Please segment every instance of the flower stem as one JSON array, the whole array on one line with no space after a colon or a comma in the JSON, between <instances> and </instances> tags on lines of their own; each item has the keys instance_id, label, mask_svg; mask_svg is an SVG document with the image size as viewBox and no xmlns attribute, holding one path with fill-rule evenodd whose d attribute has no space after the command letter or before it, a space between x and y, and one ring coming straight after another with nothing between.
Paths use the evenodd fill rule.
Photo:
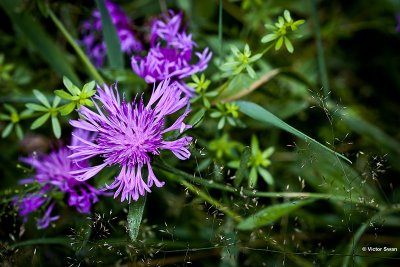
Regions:
<instances>
[{"instance_id":1,"label":"flower stem","mask_svg":"<svg viewBox=\"0 0 400 267\"><path fill-rule=\"evenodd\" d=\"M48 9L48 13L50 17L59 30L61 31L64 36L73 48L77 54L86 66L88 70L93 77L98 83L103 84L104 84L104 80L85 54L76 42L69 33L62 23L55 15L51 9Z\"/></svg>"}]
</instances>

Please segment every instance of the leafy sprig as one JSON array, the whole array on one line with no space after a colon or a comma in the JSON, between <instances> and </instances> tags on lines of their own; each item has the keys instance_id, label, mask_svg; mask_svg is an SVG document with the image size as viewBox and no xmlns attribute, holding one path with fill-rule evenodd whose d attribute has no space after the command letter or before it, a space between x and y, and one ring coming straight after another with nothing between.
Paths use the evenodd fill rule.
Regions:
<instances>
[{"instance_id":1,"label":"leafy sprig","mask_svg":"<svg viewBox=\"0 0 400 267\"><path fill-rule=\"evenodd\" d=\"M265 23L265 27L272 32L264 36L261 40L262 44L263 43L275 42L275 50L279 50L284 43L288 52L293 53L294 48L289 38L290 35L294 35L292 33L297 31L299 26L305 23L305 20L299 20L295 21L293 20L289 11L285 9L283 16L279 16L277 21L274 25L266 24Z\"/></svg>"},{"instance_id":2,"label":"leafy sprig","mask_svg":"<svg viewBox=\"0 0 400 267\"><path fill-rule=\"evenodd\" d=\"M231 49L233 57L229 58L227 62L222 65L221 68L224 71L229 75L236 75L240 73L244 70L246 70L250 77L253 79L256 77L256 73L251 65L262 57L262 53L258 53L252 56L251 53L252 55L250 48L248 44L246 44L243 52L240 52L238 48L234 46L231 47Z\"/></svg>"},{"instance_id":3,"label":"leafy sprig","mask_svg":"<svg viewBox=\"0 0 400 267\"><path fill-rule=\"evenodd\" d=\"M271 165L270 157L274 152L275 150L272 146L264 150L260 150L259 142L256 136L252 134L251 145L251 154L248 161L247 165L250 170L248 177L248 187L253 188L257 185L258 175L259 175L264 179L267 184L272 185L274 184L274 180L272 176L266 168ZM236 168L236 169L240 168L240 160L236 160L228 163L228 166L232 168Z\"/></svg>"},{"instance_id":4,"label":"leafy sprig","mask_svg":"<svg viewBox=\"0 0 400 267\"><path fill-rule=\"evenodd\" d=\"M0 120L6 121L10 121L7 125L3 130L1 135L3 139L10 135L13 129L15 129L16 136L20 139L22 139L24 135L20 123L21 120L29 118L31 116L32 112L31 110L25 110L20 113L12 106L8 104L4 104L4 108L10 113L8 114L0 113Z\"/></svg>"}]
</instances>

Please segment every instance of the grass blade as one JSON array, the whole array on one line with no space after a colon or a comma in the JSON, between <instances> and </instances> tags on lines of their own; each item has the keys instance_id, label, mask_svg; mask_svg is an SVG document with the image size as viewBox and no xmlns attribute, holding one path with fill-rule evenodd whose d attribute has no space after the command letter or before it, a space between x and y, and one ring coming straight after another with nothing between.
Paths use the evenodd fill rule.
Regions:
<instances>
[{"instance_id":1,"label":"grass blade","mask_svg":"<svg viewBox=\"0 0 400 267\"><path fill-rule=\"evenodd\" d=\"M115 27L112 21L109 13L105 4L104 0L96 0L97 6L101 14L101 18L103 34L107 49L107 53L109 62L111 67L115 69L123 69L124 64L123 61L123 55L121 49L120 41Z\"/></svg>"},{"instance_id":2,"label":"grass blade","mask_svg":"<svg viewBox=\"0 0 400 267\"><path fill-rule=\"evenodd\" d=\"M315 200L312 199L305 200L301 200L290 202L283 203L271 206L264 209L252 215L245 219L240 223L238 224L237 228L240 230L252 230L272 223L283 216L287 215L305 205L309 204Z\"/></svg>"},{"instance_id":3,"label":"grass blade","mask_svg":"<svg viewBox=\"0 0 400 267\"><path fill-rule=\"evenodd\" d=\"M246 101L237 101L236 103L240 108L243 113L254 119L268 124L272 124L272 125L288 132L306 141L314 144L334 154L350 163L352 162L344 156L336 152L320 143L314 139L310 137L283 121L273 114L268 111L262 107L254 103Z\"/></svg>"}]
</instances>

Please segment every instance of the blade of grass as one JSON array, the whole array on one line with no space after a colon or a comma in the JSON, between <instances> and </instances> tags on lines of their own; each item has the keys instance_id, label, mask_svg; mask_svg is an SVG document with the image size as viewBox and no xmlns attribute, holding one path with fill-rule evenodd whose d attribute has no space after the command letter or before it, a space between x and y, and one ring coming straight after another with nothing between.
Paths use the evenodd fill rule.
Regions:
<instances>
[{"instance_id":1,"label":"blade of grass","mask_svg":"<svg viewBox=\"0 0 400 267\"><path fill-rule=\"evenodd\" d=\"M349 163L353 163L349 159L342 155L325 146L314 139L308 136L280 119L273 114L268 111L260 106L254 103L246 101L237 101L236 104L240 107L240 111L252 118L261 122L265 123L270 124L281 129L290 133L306 141L314 144L335 155L348 162Z\"/></svg>"},{"instance_id":2,"label":"blade of grass","mask_svg":"<svg viewBox=\"0 0 400 267\"><path fill-rule=\"evenodd\" d=\"M124 64L123 59L123 54L121 50L121 46L119 37L116 30L115 26L112 22L110 15L105 4L104 0L96 0L97 6L101 14L101 19L103 35L106 45L107 50L107 54L110 66L115 69L123 69Z\"/></svg>"}]
</instances>

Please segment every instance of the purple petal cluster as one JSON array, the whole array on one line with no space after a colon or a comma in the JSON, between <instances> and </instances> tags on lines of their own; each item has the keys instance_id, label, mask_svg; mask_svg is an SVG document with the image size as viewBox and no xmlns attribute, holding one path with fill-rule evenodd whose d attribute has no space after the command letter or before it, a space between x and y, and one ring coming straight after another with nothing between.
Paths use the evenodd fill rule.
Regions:
<instances>
[{"instance_id":1,"label":"purple petal cluster","mask_svg":"<svg viewBox=\"0 0 400 267\"><path fill-rule=\"evenodd\" d=\"M96 9L93 11L90 19L83 22L82 27L83 37L81 42L85 47L87 53L97 68L103 66L106 55L106 45L102 36L102 27L100 11ZM109 0L105 0L105 4L108 10L113 23L115 25L121 45L121 50L127 54L130 55L136 51L142 50L142 45L136 38L132 28L132 22L122 9Z\"/></svg>"},{"instance_id":2,"label":"purple petal cluster","mask_svg":"<svg viewBox=\"0 0 400 267\"><path fill-rule=\"evenodd\" d=\"M187 96L182 96L178 83L167 80L160 83L154 90L146 106L144 103L143 98L136 96L133 102L127 102L118 95L117 85L109 87L104 85L103 89L99 87L95 99L102 103L102 107L96 106L96 113L82 105L79 111L81 119L70 121L74 127L93 132L97 135L93 140L89 141L77 136L81 143L70 147L74 153L69 157L78 161L86 160L99 155L103 162L96 166L89 167L71 172L79 181L86 181L108 166L116 165L122 167L112 184L106 186L105 190L115 190L114 199L121 194L121 202L128 199L128 202L135 201L149 191L153 185L160 187L165 183L158 180L153 171L151 164L152 156L158 155L161 150L169 150L178 158L182 160L189 158L190 154L188 147L192 139L191 137L182 137L178 139L166 141L163 137L165 133L176 130L182 132L191 126L182 122L189 112ZM168 127L165 126L165 117L186 107L184 113L178 117L174 123Z\"/></svg>"},{"instance_id":3,"label":"purple petal cluster","mask_svg":"<svg viewBox=\"0 0 400 267\"><path fill-rule=\"evenodd\" d=\"M98 201L98 196L103 193L87 183L76 180L70 172L79 170L83 168L87 168L89 165L87 160L83 160L78 162L73 162L69 157L72 153L70 149L65 146L47 155L37 156L31 156L20 160L36 169L36 174L31 178L26 179L20 182L27 184L37 182L40 186L40 191L27 194L22 198L16 197L13 204L18 208L19 214L26 221L29 214L44 206L46 210L43 217L37 221L38 228L42 229L47 227L51 221L57 220L60 216L50 216L55 204L52 196L54 193L61 192L67 195L68 201L68 205L75 208L79 213L89 213L92 205ZM80 139L85 140L89 140L93 138L93 134L79 129L74 132L72 138L71 145L79 145Z\"/></svg>"},{"instance_id":4,"label":"purple petal cluster","mask_svg":"<svg viewBox=\"0 0 400 267\"><path fill-rule=\"evenodd\" d=\"M181 79L206 69L213 54L207 48L202 52L197 52L193 53L197 56L197 63L191 63L193 51L197 45L192 39L192 34L187 34L185 30L181 30L182 26L182 13L174 14L171 10L169 14L164 16L160 19L153 21L151 29L150 46L148 54L144 57L134 56L131 59L131 65L134 72L143 78L148 83L152 83L170 78L179 82L180 89L186 94L190 96L194 95L194 89L187 86Z\"/></svg>"}]
</instances>

